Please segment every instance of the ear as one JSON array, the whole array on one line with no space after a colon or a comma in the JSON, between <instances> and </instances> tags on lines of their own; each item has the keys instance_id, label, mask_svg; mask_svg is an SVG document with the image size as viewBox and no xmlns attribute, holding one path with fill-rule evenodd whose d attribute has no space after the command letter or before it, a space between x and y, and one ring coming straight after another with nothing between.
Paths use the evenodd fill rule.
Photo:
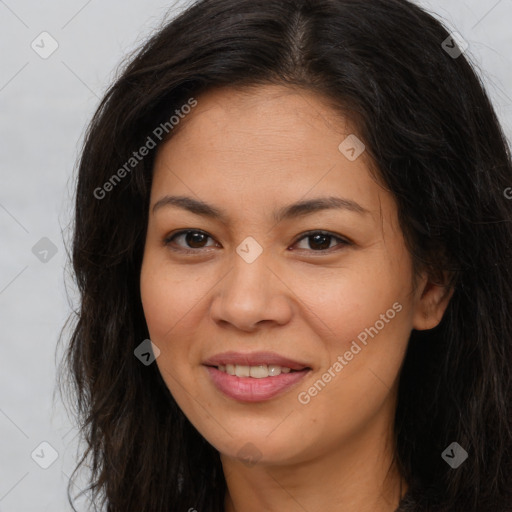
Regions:
<instances>
[{"instance_id":1,"label":"ear","mask_svg":"<svg viewBox=\"0 0 512 512\"><path fill-rule=\"evenodd\" d=\"M448 274L442 274L441 282L435 283L425 275L421 280L416 291L416 304L413 316L413 328L417 330L426 330L434 328L440 323L455 289L448 286Z\"/></svg>"}]
</instances>

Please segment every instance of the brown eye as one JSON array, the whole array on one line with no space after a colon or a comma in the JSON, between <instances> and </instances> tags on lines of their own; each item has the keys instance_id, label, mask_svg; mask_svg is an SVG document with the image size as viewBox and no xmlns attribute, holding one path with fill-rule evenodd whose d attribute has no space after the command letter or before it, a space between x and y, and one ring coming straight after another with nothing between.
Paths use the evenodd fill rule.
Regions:
<instances>
[{"instance_id":1,"label":"brown eye","mask_svg":"<svg viewBox=\"0 0 512 512\"><path fill-rule=\"evenodd\" d=\"M297 243L303 240L308 240L307 247L302 247L301 250L310 250L318 252L325 252L330 249L331 249L337 245L343 246L350 245L350 242L330 233L321 231L307 233L299 239L296 243ZM332 245L331 246L332 242L339 242L336 244Z\"/></svg>"},{"instance_id":2,"label":"brown eye","mask_svg":"<svg viewBox=\"0 0 512 512\"><path fill-rule=\"evenodd\" d=\"M165 244L171 246L171 243L176 243L176 239L177 240L183 237L184 245L180 244L176 244L180 247L187 252L187 249L202 249L208 247L212 247L206 245L207 240L212 238L205 233L201 231L195 230L188 230L186 231L181 231L171 236L166 238L164 242Z\"/></svg>"},{"instance_id":3,"label":"brown eye","mask_svg":"<svg viewBox=\"0 0 512 512\"><path fill-rule=\"evenodd\" d=\"M191 253L198 252L202 249L218 246L208 234L199 230L182 230L168 237L164 240L164 244L173 250ZM295 242L295 245L304 240L308 240L307 247L298 248L302 250L317 252L326 252L338 246L342 246L352 245L349 241L328 232L318 231L313 231L305 234ZM207 245L208 239L212 240L213 244ZM180 243L176 242L181 239Z\"/></svg>"}]
</instances>

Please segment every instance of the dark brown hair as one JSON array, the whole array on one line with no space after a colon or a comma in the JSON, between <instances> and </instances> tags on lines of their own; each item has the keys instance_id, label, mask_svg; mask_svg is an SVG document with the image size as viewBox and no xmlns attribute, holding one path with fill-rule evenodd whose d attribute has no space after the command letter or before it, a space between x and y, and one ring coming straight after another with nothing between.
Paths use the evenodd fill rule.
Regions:
<instances>
[{"instance_id":1,"label":"dark brown hair","mask_svg":"<svg viewBox=\"0 0 512 512\"><path fill-rule=\"evenodd\" d=\"M399 508L399 512L503 512L511 510L512 422L512 203L503 193L512 183L512 167L508 145L483 85L463 54L455 58L441 44L451 36L441 23L411 2L404 0L206 0L198 1L158 31L130 60L101 102L89 126L79 164L71 260L81 299L64 365L63 387L69 385L87 449L80 463L89 462L91 470L89 494L98 507L105 505L108 512L222 511L226 488L218 452L197 432L178 407L154 365L144 366L134 355L134 349L149 336L141 304L139 280L146 229L155 149L128 168L126 164L154 131L192 97L200 101L201 92L217 87L280 84L307 89L325 97L357 122L358 132L382 179L396 199L401 225L416 266L429 268L433 275L449 271L454 293L440 326L428 331L412 331L401 375L395 425L396 461L410 488ZM440 455L455 440L470 454L461 466L453 470Z\"/></svg>"}]
</instances>

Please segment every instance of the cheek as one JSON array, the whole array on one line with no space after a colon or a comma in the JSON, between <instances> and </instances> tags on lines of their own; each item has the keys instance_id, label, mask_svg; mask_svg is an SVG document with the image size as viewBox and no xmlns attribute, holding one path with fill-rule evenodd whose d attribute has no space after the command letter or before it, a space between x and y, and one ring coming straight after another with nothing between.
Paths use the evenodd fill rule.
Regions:
<instances>
[{"instance_id":1,"label":"cheek","mask_svg":"<svg viewBox=\"0 0 512 512\"><path fill-rule=\"evenodd\" d=\"M140 285L141 291L141 298L147 325L150 333L154 338L154 342L166 343L167 338L172 336L173 332L181 327L194 312L194 308L199 306L199 302L205 294L205 280L201 281L191 276L184 276L182 272L172 269L164 262L153 261L157 258L148 257L142 264Z\"/></svg>"},{"instance_id":2,"label":"cheek","mask_svg":"<svg viewBox=\"0 0 512 512\"><path fill-rule=\"evenodd\" d=\"M156 363L169 390L185 413L189 412L187 405L191 392L194 396L197 392L194 380L197 376L189 370L195 367L201 362L200 344L193 341L198 332L200 317L204 317L204 299L215 282L211 276L203 275L201 279L190 270L184 271L171 265L161 256L150 252L143 262L140 283L142 304L150 338L160 351Z\"/></svg>"},{"instance_id":3,"label":"cheek","mask_svg":"<svg viewBox=\"0 0 512 512\"><path fill-rule=\"evenodd\" d=\"M327 409L339 423L348 427L369 416L379 409L388 396L398 375L405 353L411 330L411 299L409 292L411 282L410 263L406 260L391 260L377 255L357 265L343 269L321 279L305 279L298 282L297 293L304 301L316 320L313 328L320 337L317 343L317 354L323 354L321 368L297 391L304 393L297 399L310 411L312 417L320 417ZM345 415L349 409L355 416L349 419ZM305 422L310 417L306 413Z\"/></svg>"},{"instance_id":4,"label":"cheek","mask_svg":"<svg viewBox=\"0 0 512 512\"><path fill-rule=\"evenodd\" d=\"M370 335L365 330L376 326L378 331L393 338L400 333L407 333L407 327L410 320L407 312L411 298L408 294L411 280L407 261L394 262L376 253L364 258L354 258L354 263L343 268L329 269L310 269L309 272L296 273L294 279L287 280L293 284L293 292L303 306L301 310L302 322L306 319L312 329L322 341L332 358L333 353L339 354L349 349L351 342L361 334L360 338L363 342L366 335L370 339ZM405 331L400 325L406 323Z\"/></svg>"},{"instance_id":5,"label":"cheek","mask_svg":"<svg viewBox=\"0 0 512 512\"><path fill-rule=\"evenodd\" d=\"M177 343L177 340L183 339L179 332L187 318L187 313L192 306L195 298L194 287L184 285L184 283L171 278L168 272L164 272L161 266L149 257L144 260L141 272L140 288L143 308L150 339L161 350L156 363L163 379L166 383L169 390L176 400L180 388L176 384L182 381L183 377L180 372L188 355L184 350L186 343Z\"/></svg>"}]
</instances>

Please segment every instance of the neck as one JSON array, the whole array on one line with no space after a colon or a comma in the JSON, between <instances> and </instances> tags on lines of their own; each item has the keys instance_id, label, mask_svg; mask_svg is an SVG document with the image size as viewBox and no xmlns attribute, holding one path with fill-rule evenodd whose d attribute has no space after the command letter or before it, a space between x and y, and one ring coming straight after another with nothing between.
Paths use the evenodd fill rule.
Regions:
<instances>
[{"instance_id":1,"label":"neck","mask_svg":"<svg viewBox=\"0 0 512 512\"><path fill-rule=\"evenodd\" d=\"M368 431L359 433L338 446L329 447L325 452L314 457L302 457L300 461L288 464L266 463L248 467L238 460L221 456L227 487L225 506L225 512L259 512L263 510L274 512L285 510L291 512L324 512L328 510L332 512L394 512L407 488L393 461L394 442L390 433L389 424L378 423L369 427Z\"/></svg>"}]
</instances>

